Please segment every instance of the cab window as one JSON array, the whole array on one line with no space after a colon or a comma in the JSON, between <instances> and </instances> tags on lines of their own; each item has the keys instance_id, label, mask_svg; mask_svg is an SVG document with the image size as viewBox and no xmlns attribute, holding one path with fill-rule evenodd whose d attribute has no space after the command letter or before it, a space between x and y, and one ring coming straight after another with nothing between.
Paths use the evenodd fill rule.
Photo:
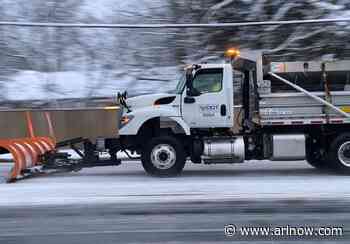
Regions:
<instances>
[{"instance_id":1,"label":"cab window","mask_svg":"<svg viewBox=\"0 0 350 244\"><path fill-rule=\"evenodd\" d=\"M223 73L223 69L216 68L218 69L206 69L200 70L197 72L193 81L193 88L194 88L201 93L210 93L217 92L221 91L222 87Z\"/></svg>"}]
</instances>

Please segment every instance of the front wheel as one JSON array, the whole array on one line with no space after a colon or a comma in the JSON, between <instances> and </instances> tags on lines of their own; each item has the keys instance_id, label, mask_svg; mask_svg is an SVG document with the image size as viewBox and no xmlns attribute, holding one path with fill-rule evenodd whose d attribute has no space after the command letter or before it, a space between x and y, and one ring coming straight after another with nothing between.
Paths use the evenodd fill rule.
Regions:
<instances>
[{"instance_id":1,"label":"front wheel","mask_svg":"<svg viewBox=\"0 0 350 244\"><path fill-rule=\"evenodd\" d=\"M184 167L186 160L185 152L183 146L176 138L169 136L160 136L152 139L145 147L142 153L141 157L142 165L146 172L152 175L157 176L173 176L177 175L181 173Z\"/></svg>"}]
</instances>

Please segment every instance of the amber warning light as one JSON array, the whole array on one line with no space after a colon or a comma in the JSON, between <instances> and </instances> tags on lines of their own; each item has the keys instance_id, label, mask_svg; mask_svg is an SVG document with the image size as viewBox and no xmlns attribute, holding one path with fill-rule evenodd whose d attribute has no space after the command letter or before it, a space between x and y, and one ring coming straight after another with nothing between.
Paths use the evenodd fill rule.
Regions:
<instances>
[{"instance_id":1,"label":"amber warning light","mask_svg":"<svg viewBox=\"0 0 350 244\"><path fill-rule=\"evenodd\" d=\"M240 52L239 50L234 48L232 48L228 49L225 53L225 56L231 58L229 59L233 59L240 56Z\"/></svg>"}]
</instances>

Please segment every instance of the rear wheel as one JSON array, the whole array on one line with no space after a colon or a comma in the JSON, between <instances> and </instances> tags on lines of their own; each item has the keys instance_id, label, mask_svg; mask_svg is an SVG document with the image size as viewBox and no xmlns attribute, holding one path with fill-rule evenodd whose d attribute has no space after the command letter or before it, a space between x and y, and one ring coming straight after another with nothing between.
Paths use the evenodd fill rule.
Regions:
<instances>
[{"instance_id":1,"label":"rear wheel","mask_svg":"<svg viewBox=\"0 0 350 244\"><path fill-rule=\"evenodd\" d=\"M332 142L330 148L329 156L330 166L339 173L350 174L350 134L344 134L339 136Z\"/></svg>"},{"instance_id":2,"label":"rear wheel","mask_svg":"<svg viewBox=\"0 0 350 244\"><path fill-rule=\"evenodd\" d=\"M184 149L180 142L176 138L169 136L162 136L151 139L148 145L146 145L142 153L141 157L142 165L146 172L152 175L157 176L173 176L177 175L181 173L184 167L186 159Z\"/></svg>"}]
</instances>

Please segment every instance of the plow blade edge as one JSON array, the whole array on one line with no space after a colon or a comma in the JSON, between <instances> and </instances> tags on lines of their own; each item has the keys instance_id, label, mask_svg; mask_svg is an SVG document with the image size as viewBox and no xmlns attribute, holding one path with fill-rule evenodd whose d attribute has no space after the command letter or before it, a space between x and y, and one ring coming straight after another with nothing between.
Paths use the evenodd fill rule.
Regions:
<instances>
[{"instance_id":1,"label":"plow blade edge","mask_svg":"<svg viewBox=\"0 0 350 244\"><path fill-rule=\"evenodd\" d=\"M0 140L0 148L9 152L12 156L14 165L6 177L6 182L13 182L23 177L24 177L26 171L31 168L40 165L40 155L42 155L49 151L55 150L55 143L51 138L47 137L34 137L32 138L25 138L4 140Z\"/></svg>"}]
</instances>

